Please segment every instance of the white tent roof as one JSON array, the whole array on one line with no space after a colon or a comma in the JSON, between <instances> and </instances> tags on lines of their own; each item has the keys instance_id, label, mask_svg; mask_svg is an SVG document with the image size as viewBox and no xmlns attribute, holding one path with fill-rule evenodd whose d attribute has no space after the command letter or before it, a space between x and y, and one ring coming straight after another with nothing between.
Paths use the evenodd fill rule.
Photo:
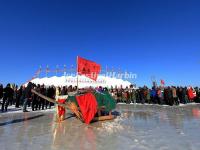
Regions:
<instances>
[{"instance_id":1,"label":"white tent roof","mask_svg":"<svg viewBox=\"0 0 200 150\"><path fill-rule=\"evenodd\" d=\"M114 86L120 87L122 86L124 88L128 86L128 87L132 84L128 81L125 81L121 79L114 78L102 76L98 76L97 81L94 81L84 76L78 76L78 81L79 88L90 87L88 86L97 87L99 86L106 87L110 88L111 86L116 87ZM76 86L77 84L77 76L62 76L60 77L54 76L52 77L36 78L31 81L32 82L36 84L43 84L47 86L52 86L50 85L59 86L71 86L69 85Z\"/></svg>"}]
</instances>

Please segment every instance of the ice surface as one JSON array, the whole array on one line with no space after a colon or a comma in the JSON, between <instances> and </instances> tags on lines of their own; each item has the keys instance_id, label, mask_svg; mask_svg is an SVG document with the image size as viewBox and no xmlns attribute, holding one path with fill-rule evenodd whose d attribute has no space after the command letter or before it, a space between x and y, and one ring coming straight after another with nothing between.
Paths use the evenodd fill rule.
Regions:
<instances>
[{"instance_id":1,"label":"ice surface","mask_svg":"<svg viewBox=\"0 0 200 150\"><path fill-rule=\"evenodd\" d=\"M31 150L29 149L38 150L40 149L45 150L66 150L70 149L75 150L81 149L86 150L107 150L105 149L114 150L154 150L158 149L163 150L199 150L200 144L199 140L200 138L200 105L196 104L180 106L175 106L143 105L123 105L119 104L116 110L121 114L116 119L111 121L97 122L87 125L82 123L67 112L65 121L59 124L59 123L54 122L54 111L21 113L8 113L0 114L0 149L3 150Z\"/></svg>"}]
</instances>

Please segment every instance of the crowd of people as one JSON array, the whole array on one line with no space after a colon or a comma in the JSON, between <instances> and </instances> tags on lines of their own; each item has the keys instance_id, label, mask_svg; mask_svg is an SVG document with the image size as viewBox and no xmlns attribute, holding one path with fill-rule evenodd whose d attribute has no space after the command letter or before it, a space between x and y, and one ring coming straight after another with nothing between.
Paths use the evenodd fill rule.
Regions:
<instances>
[{"instance_id":1,"label":"crowd of people","mask_svg":"<svg viewBox=\"0 0 200 150\"><path fill-rule=\"evenodd\" d=\"M17 108L23 107L22 108L23 112L28 112L27 107L31 107L32 111L39 110L51 109L54 104L32 93L31 90L32 89L36 90L37 92L50 98L55 99L56 93L56 87L54 86L37 85L33 84L29 84L25 87L26 86L22 86L18 87L17 85L8 83L4 88L2 84L0 84L0 97L1 111L3 112L7 112L9 106L14 106ZM67 95L69 91L70 92L76 91L77 89L76 87L68 86L70 87L63 86L65 87L58 87L59 94L57 95Z\"/></svg>"},{"instance_id":2,"label":"crowd of people","mask_svg":"<svg viewBox=\"0 0 200 150\"><path fill-rule=\"evenodd\" d=\"M137 89L133 89L132 86L129 89L128 87L124 89L122 88L112 88L111 87L110 92L112 95L117 101L117 102L134 103L139 103L143 104L146 103L151 104L170 105L170 106L175 105L179 105L180 103L185 104L193 102L199 103L200 101L200 88L196 87L195 88L191 87L177 87L173 86L169 87L159 86L161 87L155 87L155 86L150 89L147 86L141 87Z\"/></svg>"},{"instance_id":3,"label":"crowd of people","mask_svg":"<svg viewBox=\"0 0 200 150\"><path fill-rule=\"evenodd\" d=\"M40 86L41 85L33 86L34 87L30 86L33 84L28 84L27 87L23 86L20 86L18 89L18 86L14 84L7 84L7 86L3 88L3 85L0 85L0 95L1 105L1 110L2 112L7 111L8 107L13 105L17 108L18 108L22 107L23 111L24 112L28 112L27 107L27 106L32 108L32 111L50 109L54 104L51 103L31 93L31 89L35 89L42 94L51 98L54 98L55 89L53 86L49 87L45 87L44 85Z\"/></svg>"},{"instance_id":4,"label":"crowd of people","mask_svg":"<svg viewBox=\"0 0 200 150\"><path fill-rule=\"evenodd\" d=\"M146 86L139 88L135 88L131 85L130 87L122 88L112 87L108 89L111 95L113 96L117 103L121 102L129 104L132 103L139 103L143 104L147 103L150 104L171 105L169 106L175 105L179 105L180 103L184 104L192 102L200 103L200 88L196 87L195 88L189 87L177 87L173 86L169 87L159 86L161 87L155 87L155 86L150 89ZM4 87L0 83L0 95L1 111L3 112L8 110L8 107L13 105L17 108L22 107L23 112L28 112L26 107L31 107L32 111L39 110L51 109L54 104L43 99L36 95L31 92L31 89L35 89L38 92L50 98L55 99L56 93L56 86L51 86L39 85L29 84L25 87L26 86L18 86L14 84L8 84ZM77 87L67 86L57 87L60 95L66 95L70 92L77 91ZM99 87L95 89L100 91L105 88Z\"/></svg>"}]
</instances>

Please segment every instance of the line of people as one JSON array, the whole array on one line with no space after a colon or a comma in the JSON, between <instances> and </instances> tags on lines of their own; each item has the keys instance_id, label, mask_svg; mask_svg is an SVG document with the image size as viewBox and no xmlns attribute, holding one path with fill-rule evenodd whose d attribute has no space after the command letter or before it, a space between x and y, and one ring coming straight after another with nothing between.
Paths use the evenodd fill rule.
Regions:
<instances>
[{"instance_id":1,"label":"line of people","mask_svg":"<svg viewBox=\"0 0 200 150\"><path fill-rule=\"evenodd\" d=\"M141 88L135 89L131 86L129 89L128 87L124 89L123 88L117 89L119 88L112 88L111 87L110 92L112 95L117 101L117 102L134 103L139 103L143 104L146 103L151 104L170 105L170 106L175 105L179 105L180 103L185 104L192 102L200 103L200 88L196 87L195 88L189 87L177 87L173 86L169 87L153 87L150 89L146 86L145 86Z\"/></svg>"},{"instance_id":2,"label":"line of people","mask_svg":"<svg viewBox=\"0 0 200 150\"><path fill-rule=\"evenodd\" d=\"M27 107L31 107L32 111L39 110L51 109L54 104L48 101L43 99L36 95L31 92L31 89L35 89L38 92L50 98L55 99L56 91L56 87L54 86L48 86L48 87L44 85L37 85L30 83L28 83L26 87L21 85L19 89L18 86L14 84L10 84L10 83L5 87L4 88L2 84L0 84L0 97L1 111L3 112L7 112L9 106L14 106L17 108L22 108L23 112L28 112ZM63 87L58 87L58 95L67 95L69 91L70 92L73 92L77 90L77 87L68 86L70 87L65 86Z\"/></svg>"},{"instance_id":3,"label":"line of people","mask_svg":"<svg viewBox=\"0 0 200 150\"><path fill-rule=\"evenodd\" d=\"M122 88L114 88L112 86L109 90L110 94L115 98L117 103L122 102L129 104L130 103L140 103L142 104L147 103L151 104L170 105L170 106L174 105L178 105L181 103L185 104L192 102L200 103L200 88L196 87L195 88L189 87L177 87L173 86L169 87L153 87L150 89L146 86L136 89L131 85L130 87ZM32 111L39 110L50 109L54 104L43 99L34 94L31 93L31 89L34 88L38 92L50 98L55 99L56 91L56 86L51 86L47 87L44 85L36 85L29 83L26 87L22 86L21 85L19 89L18 86L14 84L9 84L5 87L0 83L0 94L1 110L2 112L7 111L8 106L15 105L16 108L22 107L23 111L27 113L27 106L32 108ZM59 95L67 95L69 92L73 92L77 90L77 87L67 86L62 87L58 87ZM102 88L101 86L97 88Z\"/></svg>"},{"instance_id":4,"label":"line of people","mask_svg":"<svg viewBox=\"0 0 200 150\"><path fill-rule=\"evenodd\" d=\"M3 112L7 112L9 106L14 106L17 108L23 107L22 108L23 112L28 112L27 107L27 106L32 108L32 111L39 110L50 109L54 104L51 103L31 93L31 89L33 88L37 89L37 91L49 97L54 98L54 96L55 90L53 86L51 87L46 88L44 85L40 86L40 85L32 87L31 84L26 87L25 86L21 86L19 89L18 86L14 84L7 84L6 88L5 86L4 88L2 84L0 86L0 97L1 111Z\"/></svg>"}]
</instances>

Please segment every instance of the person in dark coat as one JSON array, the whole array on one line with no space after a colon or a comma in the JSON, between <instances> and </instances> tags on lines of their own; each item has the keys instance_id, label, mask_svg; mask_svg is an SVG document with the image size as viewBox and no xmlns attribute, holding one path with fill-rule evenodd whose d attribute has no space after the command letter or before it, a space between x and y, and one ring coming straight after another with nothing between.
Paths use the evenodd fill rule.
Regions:
<instances>
[{"instance_id":1,"label":"person in dark coat","mask_svg":"<svg viewBox=\"0 0 200 150\"><path fill-rule=\"evenodd\" d=\"M0 84L0 102L2 102L2 99L3 99L3 85L2 84ZM0 104L1 104L1 103Z\"/></svg>"},{"instance_id":2,"label":"person in dark coat","mask_svg":"<svg viewBox=\"0 0 200 150\"><path fill-rule=\"evenodd\" d=\"M20 90L21 90L20 103L20 104L22 107L24 102L25 96L25 89L27 89L23 86L22 85Z\"/></svg>"},{"instance_id":3,"label":"person in dark coat","mask_svg":"<svg viewBox=\"0 0 200 150\"><path fill-rule=\"evenodd\" d=\"M129 93L130 97L130 101L133 103L136 101L134 87L133 89L133 85L130 85Z\"/></svg>"},{"instance_id":4,"label":"person in dark coat","mask_svg":"<svg viewBox=\"0 0 200 150\"><path fill-rule=\"evenodd\" d=\"M23 101L22 97L23 93L22 95L23 91L23 86L19 86L21 87L17 90L17 98L18 104L16 101L16 107L22 106L22 99Z\"/></svg>"},{"instance_id":5,"label":"person in dark coat","mask_svg":"<svg viewBox=\"0 0 200 150\"><path fill-rule=\"evenodd\" d=\"M182 94L183 104L187 104L188 102L187 89L187 87L186 87L182 89Z\"/></svg>"},{"instance_id":6,"label":"person in dark coat","mask_svg":"<svg viewBox=\"0 0 200 150\"><path fill-rule=\"evenodd\" d=\"M172 90L169 86L168 88L168 93L169 105L172 106L173 106L174 102Z\"/></svg>"},{"instance_id":7,"label":"person in dark coat","mask_svg":"<svg viewBox=\"0 0 200 150\"><path fill-rule=\"evenodd\" d=\"M173 104L178 105L180 104L178 103L180 103L178 98L177 91L176 87L172 86L171 88L172 94L172 98L173 96L172 101L173 99Z\"/></svg>"},{"instance_id":8,"label":"person in dark coat","mask_svg":"<svg viewBox=\"0 0 200 150\"><path fill-rule=\"evenodd\" d=\"M32 95L31 91L33 87L33 84L30 82L29 82L25 90L25 97L23 105L23 112L28 112L27 109L27 104L29 100L31 100Z\"/></svg>"},{"instance_id":9,"label":"person in dark coat","mask_svg":"<svg viewBox=\"0 0 200 150\"><path fill-rule=\"evenodd\" d=\"M157 94L158 104L163 105L164 103L164 93L162 87L158 87L160 88L157 88Z\"/></svg>"},{"instance_id":10,"label":"person in dark coat","mask_svg":"<svg viewBox=\"0 0 200 150\"><path fill-rule=\"evenodd\" d=\"M38 101L37 97L39 97L35 94L32 94L32 103L31 108L32 106L32 111L34 111L38 109ZM33 87L35 88L33 89L37 91L37 87Z\"/></svg>"},{"instance_id":11,"label":"person in dark coat","mask_svg":"<svg viewBox=\"0 0 200 150\"><path fill-rule=\"evenodd\" d=\"M197 102L200 103L200 88L198 88L197 93Z\"/></svg>"},{"instance_id":12,"label":"person in dark coat","mask_svg":"<svg viewBox=\"0 0 200 150\"><path fill-rule=\"evenodd\" d=\"M41 107L41 98L39 96L35 95L36 97L35 96L36 100L36 110L40 109L39 110L42 108ZM36 91L39 93L41 93L41 87L39 83L36 88Z\"/></svg>"},{"instance_id":13,"label":"person in dark coat","mask_svg":"<svg viewBox=\"0 0 200 150\"><path fill-rule=\"evenodd\" d=\"M7 108L10 102L13 98L13 93L14 93L12 88L11 88L10 84L7 84L6 88L4 88L3 93L3 98L2 109L1 109L3 113L4 109L5 109L6 112L7 110Z\"/></svg>"},{"instance_id":14,"label":"person in dark coat","mask_svg":"<svg viewBox=\"0 0 200 150\"><path fill-rule=\"evenodd\" d=\"M130 96L130 94L128 90L124 91L126 92L126 103L129 104L131 103Z\"/></svg>"},{"instance_id":15,"label":"person in dark coat","mask_svg":"<svg viewBox=\"0 0 200 150\"><path fill-rule=\"evenodd\" d=\"M34 111L39 109L40 111L41 107L42 102L41 104L42 99L38 96L35 94L33 96L32 106L32 110ZM35 91L39 93L41 93L41 88L39 84L35 87Z\"/></svg>"},{"instance_id":16,"label":"person in dark coat","mask_svg":"<svg viewBox=\"0 0 200 150\"><path fill-rule=\"evenodd\" d=\"M136 91L136 103L141 103L140 96L140 92L138 88Z\"/></svg>"},{"instance_id":17,"label":"person in dark coat","mask_svg":"<svg viewBox=\"0 0 200 150\"><path fill-rule=\"evenodd\" d=\"M51 88L51 93L50 98L55 99L56 93L56 89L53 85ZM54 106L54 103L50 103L50 106ZM67 94L67 91L66 92Z\"/></svg>"},{"instance_id":18,"label":"person in dark coat","mask_svg":"<svg viewBox=\"0 0 200 150\"><path fill-rule=\"evenodd\" d=\"M117 94L117 102L122 102L122 91L118 89L116 90Z\"/></svg>"},{"instance_id":19,"label":"person in dark coat","mask_svg":"<svg viewBox=\"0 0 200 150\"><path fill-rule=\"evenodd\" d=\"M66 95L67 94L66 91L66 87L64 86L61 91L61 95ZM68 90L71 92L71 88L70 86Z\"/></svg>"},{"instance_id":20,"label":"person in dark coat","mask_svg":"<svg viewBox=\"0 0 200 150\"><path fill-rule=\"evenodd\" d=\"M143 105L145 103L145 99L144 90L145 89L141 88L140 87L139 92L140 101Z\"/></svg>"},{"instance_id":21,"label":"person in dark coat","mask_svg":"<svg viewBox=\"0 0 200 150\"><path fill-rule=\"evenodd\" d=\"M46 100L45 100L42 98L40 99L39 110L42 108L43 111L45 107ZM39 90L42 95L45 95L46 94L46 90L44 86L45 85L41 85L40 89Z\"/></svg>"},{"instance_id":22,"label":"person in dark coat","mask_svg":"<svg viewBox=\"0 0 200 150\"><path fill-rule=\"evenodd\" d=\"M16 101L15 106L17 108L19 108L20 102L20 88L19 90L17 85L16 87L15 92Z\"/></svg>"},{"instance_id":23,"label":"person in dark coat","mask_svg":"<svg viewBox=\"0 0 200 150\"><path fill-rule=\"evenodd\" d=\"M55 92L53 86L52 86L48 88L47 91L47 97L51 98L52 99L56 98L55 97ZM53 107L53 103L49 102L47 102L46 105L46 110L48 106L49 108L50 110L52 105ZM65 95L66 95L66 94L65 93Z\"/></svg>"},{"instance_id":24,"label":"person in dark coat","mask_svg":"<svg viewBox=\"0 0 200 150\"><path fill-rule=\"evenodd\" d=\"M177 90L177 95L180 102L181 103L183 103L182 91L182 87L178 87Z\"/></svg>"},{"instance_id":25,"label":"person in dark coat","mask_svg":"<svg viewBox=\"0 0 200 150\"><path fill-rule=\"evenodd\" d=\"M152 87L152 89L150 93L151 101L151 103L152 101L154 105L155 104L157 103L157 98L156 100L157 96L157 92L155 88L156 87Z\"/></svg>"},{"instance_id":26,"label":"person in dark coat","mask_svg":"<svg viewBox=\"0 0 200 150\"><path fill-rule=\"evenodd\" d=\"M166 104L172 106L173 104L173 99L172 92L170 88L171 87L167 87L164 91L164 97Z\"/></svg>"},{"instance_id":27,"label":"person in dark coat","mask_svg":"<svg viewBox=\"0 0 200 150\"><path fill-rule=\"evenodd\" d=\"M4 98L3 97L3 86L4 85L0 84L0 99Z\"/></svg>"},{"instance_id":28,"label":"person in dark coat","mask_svg":"<svg viewBox=\"0 0 200 150\"><path fill-rule=\"evenodd\" d=\"M200 95L200 92L198 87L195 87L196 96L194 100L196 103L200 103L200 98L199 100L200 96L199 98Z\"/></svg>"}]
</instances>

